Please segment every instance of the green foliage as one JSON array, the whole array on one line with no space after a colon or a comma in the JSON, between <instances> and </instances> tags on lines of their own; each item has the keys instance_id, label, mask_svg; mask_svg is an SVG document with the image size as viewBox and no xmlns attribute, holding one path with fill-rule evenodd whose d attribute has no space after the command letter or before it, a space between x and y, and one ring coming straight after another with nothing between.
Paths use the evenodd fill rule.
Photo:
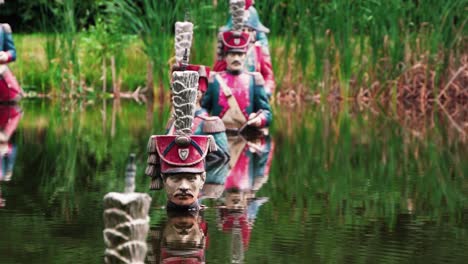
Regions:
<instances>
[{"instance_id":1,"label":"green foliage","mask_svg":"<svg viewBox=\"0 0 468 264\"><path fill-rule=\"evenodd\" d=\"M439 1L404 1L400 0L382 1L369 0L347 1L314 1L302 0L290 2L285 1L259 0L255 3L263 23L271 29L269 37L273 64L278 83L285 86L305 86L309 89L329 89L336 80L344 89L344 95L357 93L349 90L349 81L355 79L368 86L377 81L383 83L397 78L412 65L422 61L430 64L437 72L436 78L446 73L450 57L457 58L464 53L467 18L464 14L466 1L461 0ZM187 13L196 26L191 60L196 64L212 65L218 29L228 20L228 1L219 1L216 7L211 0L196 1L142 0L84 1L64 0L51 3L41 1L24 5L32 16L38 9L40 14L37 25L42 32L54 32L48 35L45 48L47 55L47 77L33 77L45 81L41 85L44 89L61 87L62 92L76 90L61 86L65 76L69 80L65 86L76 85L83 79L89 82L95 82L98 60L86 60L87 65L95 64L92 71L80 70L83 66L79 58L92 51L91 58L102 53L117 57L117 69L129 73L122 84L133 89L146 77L145 68L125 61L125 55L137 41L131 35L138 36L140 47L144 53L141 61L152 61L155 80L160 86L168 87L169 77L167 73L173 54L173 26L176 21L183 20ZM85 31L83 44L77 33ZM25 86L39 86L34 83ZM135 76L135 69L139 69Z\"/></svg>"}]
</instances>

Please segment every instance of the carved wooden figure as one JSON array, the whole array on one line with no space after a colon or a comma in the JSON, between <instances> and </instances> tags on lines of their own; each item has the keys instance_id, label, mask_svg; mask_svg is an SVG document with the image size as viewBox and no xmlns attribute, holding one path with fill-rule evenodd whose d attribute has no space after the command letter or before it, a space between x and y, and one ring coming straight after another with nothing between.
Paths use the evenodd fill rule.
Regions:
<instances>
[{"instance_id":1,"label":"carved wooden figure","mask_svg":"<svg viewBox=\"0 0 468 264\"><path fill-rule=\"evenodd\" d=\"M199 76L197 72L193 71L174 71L172 78L173 105L174 109L173 114L175 131L173 135L156 135L151 137L148 144L148 165L145 173L152 178L151 189L165 189L168 201L167 206L168 209L176 209L197 210L200 208L198 202L198 196L205 180L205 159L208 153L216 150L216 145L212 136L198 136L192 135L192 128L197 98L198 80Z\"/></svg>"},{"instance_id":2,"label":"carved wooden figure","mask_svg":"<svg viewBox=\"0 0 468 264\"><path fill-rule=\"evenodd\" d=\"M17 80L7 65L12 62L16 60L16 50L12 34L12 30L9 24L0 24L0 102L18 102L23 96L23 92ZM3 4L3 0L0 4Z\"/></svg>"},{"instance_id":3,"label":"carved wooden figure","mask_svg":"<svg viewBox=\"0 0 468 264\"><path fill-rule=\"evenodd\" d=\"M233 131L241 131L247 127L251 127L259 129L268 127L272 120L271 109L264 87L264 80L260 73L254 72L246 72L243 67L250 37L249 33L231 31L221 33L223 48L223 52L226 54L224 59L227 66L226 70L210 75L208 89L202 100L202 106L206 111L212 115L219 116L223 121L227 129Z\"/></svg>"},{"instance_id":4,"label":"carved wooden figure","mask_svg":"<svg viewBox=\"0 0 468 264\"><path fill-rule=\"evenodd\" d=\"M270 98L272 94L274 94L276 86L269 48L268 41L266 34L269 33L269 29L262 24L257 11L253 5L253 1L245 1L245 10L243 13L239 12L235 13L232 10L232 1L230 10L231 16L226 26L223 26L220 30L221 32L232 31L239 31L239 28L250 35L250 40L246 54L246 61L244 65L245 70L252 72L259 72L262 76L265 82L264 87L268 97ZM221 71L225 70L227 66L224 60L223 43L221 38L222 34L220 32L218 39L218 55L213 68L214 71Z\"/></svg>"}]
</instances>

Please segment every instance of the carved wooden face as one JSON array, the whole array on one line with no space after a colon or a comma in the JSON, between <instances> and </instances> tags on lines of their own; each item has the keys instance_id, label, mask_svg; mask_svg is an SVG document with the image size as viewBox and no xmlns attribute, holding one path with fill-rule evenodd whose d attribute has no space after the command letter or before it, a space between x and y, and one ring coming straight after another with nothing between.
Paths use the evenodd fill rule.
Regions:
<instances>
[{"instance_id":1,"label":"carved wooden face","mask_svg":"<svg viewBox=\"0 0 468 264\"><path fill-rule=\"evenodd\" d=\"M245 53L237 52L229 52L226 54L226 58L225 58L227 66L227 69L231 71L240 71L243 69L246 55Z\"/></svg>"},{"instance_id":2,"label":"carved wooden face","mask_svg":"<svg viewBox=\"0 0 468 264\"><path fill-rule=\"evenodd\" d=\"M177 174L169 174L165 176L164 186L168 199L175 204L182 206L188 206L196 202L200 191L202 188L205 181L205 174L185 173L181 173Z\"/></svg>"}]
</instances>

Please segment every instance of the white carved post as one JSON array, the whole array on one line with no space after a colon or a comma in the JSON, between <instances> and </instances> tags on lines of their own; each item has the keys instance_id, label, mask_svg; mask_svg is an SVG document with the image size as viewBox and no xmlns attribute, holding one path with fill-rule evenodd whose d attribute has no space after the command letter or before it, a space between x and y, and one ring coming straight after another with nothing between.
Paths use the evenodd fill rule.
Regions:
<instances>
[{"instance_id":1,"label":"white carved post","mask_svg":"<svg viewBox=\"0 0 468 264\"><path fill-rule=\"evenodd\" d=\"M193 122L195 112L196 108L196 102L197 96L199 75L198 72L192 71L174 71L173 74L172 90L173 94L173 103L174 111L173 116L175 121L174 125L177 134L190 134L193 132L191 130Z\"/></svg>"},{"instance_id":2,"label":"white carved post","mask_svg":"<svg viewBox=\"0 0 468 264\"><path fill-rule=\"evenodd\" d=\"M183 60L185 55L187 58L187 63L190 56L190 49L192 44L193 34L193 24L190 22L176 22L175 25L175 54L176 62L180 64Z\"/></svg>"},{"instance_id":3,"label":"white carved post","mask_svg":"<svg viewBox=\"0 0 468 264\"><path fill-rule=\"evenodd\" d=\"M125 187L124 192L127 193L133 193L135 189L135 183L136 169L135 158L135 154L131 153L133 154L130 154L129 161L126 168L125 183Z\"/></svg>"},{"instance_id":4,"label":"white carved post","mask_svg":"<svg viewBox=\"0 0 468 264\"><path fill-rule=\"evenodd\" d=\"M151 202L151 197L145 193L134 193L134 180L136 169L134 162L134 156L132 153L128 166L127 164L125 193L110 192L104 198L104 215L103 213L105 227L103 234L106 246L105 255L105 263L112 264L122 263L129 264L143 264L145 259L147 250L146 239L149 228L149 218L148 214Z\"/></svg>"},{"instance_id":5,"label":"white carved post","mask_svg":"<svg viewBox=\"0 0 468 264\"><path fill-rule=\"evenodd\" d=\"M232 31L242 31L244 25L245 5L245 0L230 0L230 13L232 17L232 23L233 23L232 27Z\"/></svg>"}]
</instances>

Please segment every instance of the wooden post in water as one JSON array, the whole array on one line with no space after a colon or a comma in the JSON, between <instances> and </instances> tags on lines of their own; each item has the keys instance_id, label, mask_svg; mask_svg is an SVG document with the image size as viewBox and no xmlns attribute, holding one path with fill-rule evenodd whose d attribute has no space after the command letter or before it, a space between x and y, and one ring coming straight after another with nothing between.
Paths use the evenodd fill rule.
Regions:
<instances>
[{"instance_id":1,"label":"wooden post in water","mask_svg":"<svg viewBox=\"0 0 468 264\"><path fill-rule=\"evenodd\" d=\"M146 87L147 107L146 118L148 130L153 128L154 110L154 65L152 61L148 61L147 66Z\"/></svg>"},{"instance_id":2,"label":"wooden post in water","mask_svg":"<svg viewBox=\"0 0 468 264\"><path fill-rule=\"evenodd\" d=\"M231 250L231 263L244 263L244 247L242 237L242 232L241 228L236 227L232 229Z\"/></svg>"},{"instance_id":3,"label":"wooden post in water","mask_svg":"<svg viewBox=\"0 0 468 264\"><path fill-rule=\"evenodd\" d=\"M103 63L102 68L102 91L103 105L102 118L103 132L104 136L106 134L107 114L106 112L107 108L107 104L105 96L106 96L107 84L107 69L106 60L104 57L102 63Z\"/></svg>"},{"instance_id":4,"label":"wooden post in water","mask_svg":"<svg viewBox=\"0 0 468 264\"><path fill-rule=\"evenodd\" d=\"M148 214L151 202L150 196L145 193L134 193L134 180L136 172L135 155L131 154L127 167L125 180L126 184L125 193L110 192L104 198L104 218L105 228L103 232L104 240L106 245L105 256L105 263L112 264L116 263L135 264L143 264L145 259L147 250L146 239L149 228L149 218Z\"/></svg>"},{"instance_id":5,"label":"wooden post in water","mask_svg":"<svg viewBox=\"0 0 468 264\"><path fill-rule=\"evenodd\" d=\"M117 72L116 74L116 70L115 55L111 56L111 73L112 77L113 89L114 98L120 99L120 85L118 79Z\"/></svg>"}]
</instances>

